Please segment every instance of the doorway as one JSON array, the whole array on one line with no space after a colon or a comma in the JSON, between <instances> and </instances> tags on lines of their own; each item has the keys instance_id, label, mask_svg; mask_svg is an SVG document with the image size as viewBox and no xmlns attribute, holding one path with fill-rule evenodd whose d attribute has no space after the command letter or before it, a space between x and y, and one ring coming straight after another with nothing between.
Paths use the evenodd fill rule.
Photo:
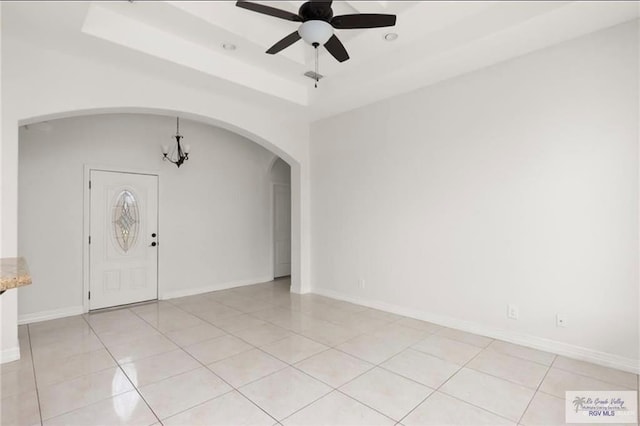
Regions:
<instances>
[{"instance_id":1,"label":"doorway","mask_svg":"<svg viewBox=\"0 0 640 426\"><path fill-rule=\"evenodd\" d=\"M89 193L89 309L92 310L158 299L158 175L95 170L90 170Z\"/></svg>"},{"instance_id":2,"label":"doorway","mask_svg":"<svg viewBox=\"0 0 640 426\"><path fill-rule=\"evenodd\" d=\"M273 223L274 234L273 238L274 244L274 278L290 276L291 272L291 192L290 185L273 183L273 189L274 225Z\"/></svg>"},{"instance_id":3,"label":"doorway","mask_svg":"<svg viewBox=\"0 0 640 426\"><path fill-rule=\"evenodd\" d=\"M291 275L291 167L284 161L280 158L276 158L272 165L270 172L272 185L273 235L273 274L274 278L286 277Z\"/></svg>"}]
</instances>

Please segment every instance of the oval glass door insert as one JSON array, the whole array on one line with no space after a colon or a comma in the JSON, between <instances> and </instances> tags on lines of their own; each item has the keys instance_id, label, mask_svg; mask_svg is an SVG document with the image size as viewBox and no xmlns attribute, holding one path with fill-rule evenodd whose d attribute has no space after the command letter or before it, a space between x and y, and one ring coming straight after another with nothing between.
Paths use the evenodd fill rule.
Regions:
<instances>
[{"instance_id":1,"label":"oval glass door insert","mask_svg":"<svg viewBox=\"0 0 640 426\"><path fill-rule=\"evenodd\" d=\"M113 220L112 218L115 239L122 250L126 253L130 248L134 246L138 236L139 224L139 213L138 204L136 199L132 192L124 189L116 199L113 209Z\"/></svg>"}]
</instances>

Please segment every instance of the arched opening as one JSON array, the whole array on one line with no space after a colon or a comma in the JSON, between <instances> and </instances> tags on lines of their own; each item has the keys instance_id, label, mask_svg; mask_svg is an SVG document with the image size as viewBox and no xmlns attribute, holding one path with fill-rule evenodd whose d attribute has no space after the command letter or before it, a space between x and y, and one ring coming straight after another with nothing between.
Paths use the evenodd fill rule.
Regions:
<instances>
[{"instance_id":1,"label":"arched opening","mask_svg":"<svg viewBox=\"0 0 640 426\"><path fill-rule=\"evenodd\" d=\"M225 121L204 115L183 111L143 107L111 107L109 108L93 108L81 110L57 112L57 113L46 114L18 120L18 126L22 126L59 119L91 115L108 114L148 114L172 117L178 116L190 120L199 122L224 129L244 137L252 141L277 155L290 165L299 164L299 161L293 157L290 153L284 150L277 144L262 137L255 133L238 126Z\"/></svg>"},{"instance_id":2,"label":"arched opening","mask_svg":"<svg viewBox=\"0 0 640 426\"><path fill-rule=\"evenodd\" d=\"M293 179L294 169L300 170L298 162L290 155L279 147L251 133L214 119L191 114L178 113L171 111L150 110L146 108L125 109L89 110L72 113L53 114L21 121L20 141L22 144L24 132L36 132L45 133L44 139L48 139L52 155L43 157L44 165L52 166L47 173L55 174L56 168L66 169L71 166L62 159L69 161L71 156L78 154L73 147L67 147L70 152L64 153L60 142L67 139L54 130L61 123L72 123L78 120L84 121L83 127L94 125L96 117L107 117L112 124L102 128L106 133L99 138L105 146L102 151L88 159L76 158L75 162L84 162L84 175L86 180L87 170L93 167L115 170L154 172L158 174L162 183L160 190L160 204L174 204L169 195L179 193L183 196L199 186L195 181L188 182L187 176L195 171L202 174L211 165L207 161L207 157L203 151L204 146L197 146L193 132L198 128L209 128L221 135L225 135L233 139L227 145L231 146L235 142L243 146L245 150L255 151L253 160L263 162L255 168L265 172L265 187L272 190L270 175L272 171L274 154L297 167L291 167L282 160L278 160L288 168ZM222 287L254 283L270 279L274 275L257 273L251 276L234 277L229 275L214 276L207 282L185 288L176 288L167 282L177 282L182 271L194 269L184 258L180 259L170 255L163 259L161 254L159 267L160 276L158 297L167 298L199 293L216 288L219 283ZM43 298L41 294L37 298L49 302L58 298L56 306L31 306L29 292L42 292L43 288L35 286L26 290L20 300L19 314L22 322L28 322L31 315L35 315L43 311L58 311L60 316L77 313L77 307L81 305L86 312L87 304L82 300L88 287L89 274L85 267L81 270L83 285L81 290L71 289L73 302L66 311L68 303L62 300L62 293L53 291L51 297ZM175 131L175 116L181 116L181 132L188 138L193 150L190 160L179 169L168 163L162 163L161 145L168 142ZM151 132L146 142L134 143L136 137L129 132L133 130L129 119L126 126L118 126L113 123L119 119L136 116L155 117L153 125L146 130L161 128L160 132ZM22 192L24 183L31 181L20 167L20 208L19 219L23 222L34 205L25 206L23 202L27 199ZM186 251L191 251L195 262L206 262L206 255L200 254L206 250L208 242L205 237L195 242L194 247L182 247ZM160 217L164 217L165 226L177 226L179 213L169 213L160 211ZM75 198L85 198L85 208L87 194L77 196L80 185L84 186L82 172L75 167L75 178L82 182L77 186L71 186L68 190L76 193ZM85 154L90 151L92 144L86 142L87 133L75 134L76 142L85 137ZM265 238L272 248L270 221L264 224ZM20 222L19 251L24 255L24 244L23 231L24 227ZM143 139L145 135L144 125L137 127L137 139ZM268 192L269 197L260 201L264 206L271 207L272 194ZM43 232L32 229L31 246L37 235L43 238ZM165 268L173 261L177 261L179 268ZM85 242L86 230L81 237L75 238L79 242ZM229 250L218 247L218 253L228 254ZM20 164L22 167L23 146L20 145ZM222 236L221 240L228 243L234 239ZM173 240L174 246L181 243L179 236ZM53 196L48 202L55 203L61 201ZM132 157L124 161L117 161L118 155L123 158ZM43 195L41 188L34 196L39 197ZM32 272L37 275L38 267L34 265ZM118 152L112 152L116 144L120 147ZM130 143L128 153L122 147ZM227 218L239 215L227 212ZM45 172L41 164L37 173ZM260 253L253 253L252 256L261 257ZM230 193L238 193L233 189L228 189ZM108 140L112 141L111 146L107 145ZM52 197L55 191L48 191ZM173 222L167 223L168 216ZM193 233L195 229L190 229L188 233ZM163 274L165 277L169 277L163 282ZM295 255L291 262L296 262ZM272 211L268 214L270 220ZM75 214L76 222L79 217ZM152 158L151 162L145 159ZM163 233L167 235L166 228ZM85 250L84 256L88 257ZM161 248L167 244L161 244ZM76 268L74 275L78 273Z\"/></svg>"}]
</instances>

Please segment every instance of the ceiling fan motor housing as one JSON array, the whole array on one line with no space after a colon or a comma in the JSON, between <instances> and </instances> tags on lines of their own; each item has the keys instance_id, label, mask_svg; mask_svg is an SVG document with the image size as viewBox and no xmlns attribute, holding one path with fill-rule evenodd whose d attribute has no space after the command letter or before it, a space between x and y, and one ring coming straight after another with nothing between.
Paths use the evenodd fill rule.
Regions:
<instances>
[{"instance_id":1,"label":"ceiling fan motor housing","mask_svg":"<svg viewBox=\"0 0 640 426\"><path fill-rule=\"evenodd\" d=\"M304 22L311 20L320 20L324 21L329 22L333 16L333 12L331 6L331 2L313 2L309 1L304 3L299 9L298 15L302 18Z\"/></svg>"}]
</instances>

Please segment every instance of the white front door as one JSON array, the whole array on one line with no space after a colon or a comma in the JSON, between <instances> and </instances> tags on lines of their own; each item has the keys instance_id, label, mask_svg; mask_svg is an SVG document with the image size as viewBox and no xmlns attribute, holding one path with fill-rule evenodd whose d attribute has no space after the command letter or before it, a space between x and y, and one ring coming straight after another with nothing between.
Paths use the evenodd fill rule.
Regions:
<instances>
[{"instance_id":1,"label":"white front door","mask_svg":"<svg viewBox=\"0 0 640 426\"><path fill-rule=\"evenodd\" d=\"M139 174L90 170L90 203L89 278L90 282L89 309L97 309L157 299L158 227L158 178L154 175Z\"/></svg>"},{"instance_id":2,"label":"white front door","mask_svg":"<svg viewBox=\"0 0 640 426\"><path fill-rule=\"evenodd\" d=\"M274 208L274 278L290 275L291 271L291 190L289 185L279 184L273 184Z\"/></svg>"}]
</instances>

